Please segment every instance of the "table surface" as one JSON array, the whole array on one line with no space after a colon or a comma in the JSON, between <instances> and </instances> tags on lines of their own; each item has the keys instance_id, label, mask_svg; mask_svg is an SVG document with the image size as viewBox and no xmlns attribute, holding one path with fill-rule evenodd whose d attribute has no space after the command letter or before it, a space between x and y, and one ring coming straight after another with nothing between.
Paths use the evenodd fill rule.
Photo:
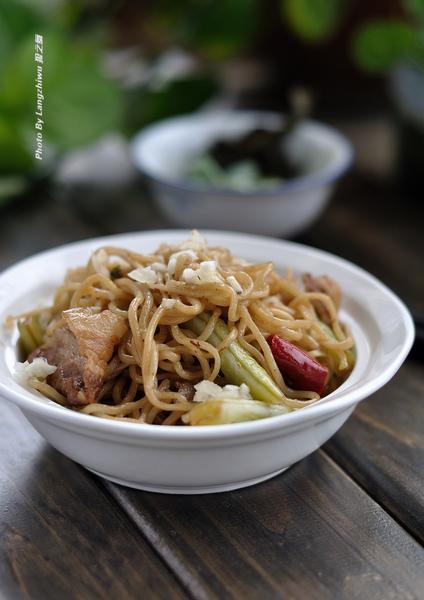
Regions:
<instances>
[{"instance_id":1,"label":"table surface","mask_svg":"<svg viewBox=\"0 0 424 600\"><path fill-rule=\"evenodd\" d=\"M53 449L30 427L18 410L4 403L0 425L0 596L7 598L58 599L117 598L330 598L404 599L423 598L424 582L423 458L424 376L420 356L410 356L392 382L358 407L343 428L322 448L273 480L244 490L205 496L170 496L137 491L114 485L94 476ZM366 268L393 288L416 314L424 314L424 300L422 211L391 185L378 184L354 173L343 181L324 216L299 241L333 252ZM5 207L0 214L0 268L42 249L78 239L128 230L164 227L163 220L139 191L126 190L117 202L115 191L71 190L33 193L28 200Z\"/></svg>"}]
</instances>

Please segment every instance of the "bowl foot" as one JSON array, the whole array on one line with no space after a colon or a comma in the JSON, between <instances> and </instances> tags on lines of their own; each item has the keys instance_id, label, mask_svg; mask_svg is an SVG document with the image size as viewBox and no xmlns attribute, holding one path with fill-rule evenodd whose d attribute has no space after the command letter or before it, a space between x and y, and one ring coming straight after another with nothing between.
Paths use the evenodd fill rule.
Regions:
<instances>
[{"instance_id":1,"label":"bowl foot","mask_svg":"<svg viewBox=\"0 0 424 600\"><path fill-rule=\"evenodd\" d=\"M140 482L119 479L97 471L88 468L92 473L110 481L124 486L146 491L158 493L187 495L217 493L235 490L254 485L263 482L280 474L290 467L286 467L282 469L256 478L231 483L206 486L184 486L186 487L171 486L151 485Z\"/></svg>"}]
</instances>

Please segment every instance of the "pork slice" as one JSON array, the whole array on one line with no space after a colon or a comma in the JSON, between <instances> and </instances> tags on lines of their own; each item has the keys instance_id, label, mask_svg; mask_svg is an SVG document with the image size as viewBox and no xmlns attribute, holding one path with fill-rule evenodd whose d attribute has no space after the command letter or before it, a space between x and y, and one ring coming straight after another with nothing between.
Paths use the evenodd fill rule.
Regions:
<instances>
[{"instance_id":1,"label":"pork slice","mask_svg":"<svg viewBox=\"0 0 424 600\"><path fill-rule=\"evenodd\" d=\"M127 330L126 320L107 309L97 314L87 308L78 308L62 312L65 325L57 330L45 343L31 354L29 358L30 363L35 357L43 357L51 364L57 366L57 370L47 378L47 382L58 391L66 396L69 404L76 406L96 402L104 383L108 362L112 358L115 348Z\"/></svg>"},{"instance_id":2,"label":"pork slice","mask_svg":"<svg viewBox=\"0 0 424 600\"><path fill-rule=\"evenodd\" d=\"M85 404L85 387L83 375L84 371L84 359L80 353L77 340L68 328L63 327L55 331L55 332L42 346L35 350L29 355L28 360L30 362L39 357L46 359L48 363L57 367L56 371L47 377L47 382L59 392L67 397L68 402L72 405Z\"/></svg>"},{"instance_id":3,"label":"pork slice","mask_svg":"<svg viewBox=\"0 0 424 600\"><path fill-rule=\"evenodd\" d=\"M340 308L342 297L342 292L339 284L327 275L317 276L313 276L308 273L304 273L302 276L304 287L306 292L317 292L326 294L333 300L336 310ZM312 302L319 316L326 324L331 324L331 318L327 306L319 300L315 300Z\"/></svg>"}]
</instances>

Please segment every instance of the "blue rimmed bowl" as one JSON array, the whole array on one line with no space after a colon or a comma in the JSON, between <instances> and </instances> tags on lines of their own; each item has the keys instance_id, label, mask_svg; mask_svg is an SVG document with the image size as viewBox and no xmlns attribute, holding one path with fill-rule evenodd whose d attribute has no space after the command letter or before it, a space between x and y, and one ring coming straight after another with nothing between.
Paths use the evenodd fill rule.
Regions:
<instances>
[{"instance_id":1,"label":"blue rimmed bowl","mask_svg":"<svg viewBox=\"0 0 424 600\"><path fill-rule=\"evenodd\" d=\"M309 227L322 213L330 198L336 181L345 173L352 163L353 153L351 144L344 136L328 125L314 121L305 121L297 127L286 150L301 166L302 175L273 186L269 186L249 191L236 190L198 182L189 178L186 174L193 159L207 150L215 140L226 138L236 138L256 128L276 129L280 126L282 117L277 113L253 111L226 111L222 112L201 112L186 116L164 120L146 128L135 137L132 143L132 156L135 164L150 183L155 200L165 215L180 226L201 228L205 227L273 235L292 236Z\"/></svg>"}]
</instances>

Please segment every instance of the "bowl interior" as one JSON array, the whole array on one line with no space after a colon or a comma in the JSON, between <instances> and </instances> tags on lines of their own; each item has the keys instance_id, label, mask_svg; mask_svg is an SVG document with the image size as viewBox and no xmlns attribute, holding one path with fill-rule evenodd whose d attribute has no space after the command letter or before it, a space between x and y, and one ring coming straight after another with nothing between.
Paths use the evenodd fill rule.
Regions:
<instances>
[{"instance_id":1,"label":"bowl interior","mask_svg":"<svg viewBox=\"0 0 424 600\"><path fill-rule=\"evenodd\" d=\"M293 243L234 233L204 232L211 245L222 245L231 249L233 253L253 262L272 260L280 272L290 265L297 272L307 271L316 274L329 274L341 284L344 294L342 318L350 326L356 342L357 363L353 372L343 385L334 392L314 405L293 413L260 421L222 426L210 426L206 429L215 430L232 435L234 431L252 431L270 427L269 421L275 422L278 427L344 409L378 389L396 372L410 348L413 340L413 327L410 315L399 299L382 284L364 271L343 260L321 251ZM13 373L16 360L16 335L3 325L6 317L29 309L51 299L54 289L62 280L66 269L85 263L93 250L107 244L130 248L147 253L152 251L165 240L172 244L186 238L188 231L160 231L113 236L80 242L42 253L19 263L0 276L0 393L30 412L81 424L88 428L137 432L156 431L159 436L172 429L172 436L190 436L199 428L204 436L206 427L181 428L158 426L141 427L135 424L103 420L77 413L61 407L38 394L22 387L14 380Z\"/></svg>"},{"instance_id":2,"label":"bowl interior","mask_svg":"<svg viewBox=\"0 0 424 600\"><path fill-rule=\"evenodd\" d=\"M169 119L148 127L135 137L132 147L133 161L146 174L154 178L181 183L193 158L205 152L215 140L236 138L258 127L272 130L278 128L283 117L275 113L240 111L217 113L197 113L191 116ZM313 121L305 121L297 127L294 133L287 142L287 151L296 163L300 165L302 173L296 180L322 172L341 172L350 163L352 152L350 145L343 136L330 127Z\"/></svg>"}]
</instances>

